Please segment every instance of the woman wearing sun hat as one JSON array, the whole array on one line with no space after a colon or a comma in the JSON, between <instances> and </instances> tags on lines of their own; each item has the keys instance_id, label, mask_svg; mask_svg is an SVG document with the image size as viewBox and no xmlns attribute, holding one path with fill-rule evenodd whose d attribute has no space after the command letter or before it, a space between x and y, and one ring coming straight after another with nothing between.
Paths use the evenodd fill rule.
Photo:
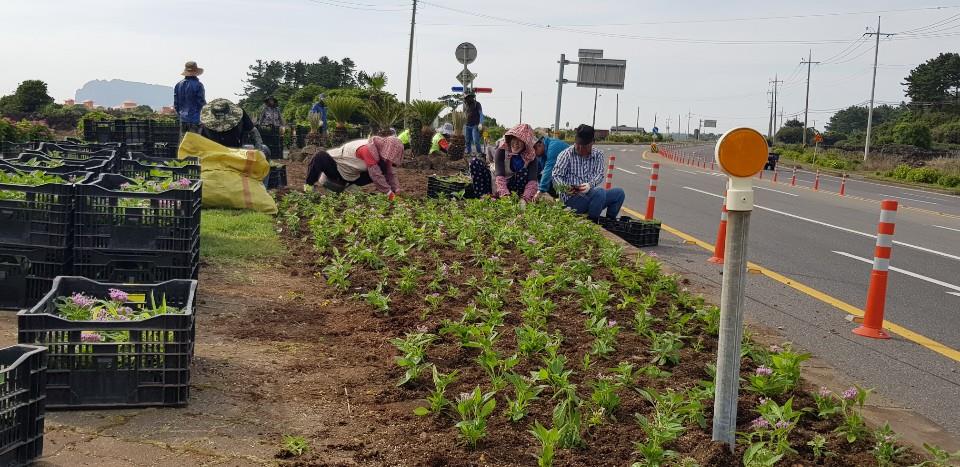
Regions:
<instances>
[{"instance_id":1,"label":"woman wearing sun hat","mask_svg":"<svg viewBox=\"0 0 960 467\"><path fill-rule=\"evenodd\" d=\"M270 155L269 149L264 145L259 132L246 112L237 105L226 99L218 98L205 105L200 112L201 135L224 146L235 148L243 147L244 138L248 135L255 144L269 159Z\"/></svg>"}]
</instances>

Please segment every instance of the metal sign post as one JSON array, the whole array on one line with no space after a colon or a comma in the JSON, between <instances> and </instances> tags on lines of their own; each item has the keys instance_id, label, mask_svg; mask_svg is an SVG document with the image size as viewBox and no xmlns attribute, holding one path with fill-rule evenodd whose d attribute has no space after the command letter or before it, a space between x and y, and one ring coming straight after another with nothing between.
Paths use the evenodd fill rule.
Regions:
<instances>
[{"instance_id":1,"label":"metal sign post","mask_svg":"<svg viewBox=\"0 0 960 467\"><path fill-rule=\"evenodd\" d=\"M750 217L754 202L751 178L763 169L767 156L767 143L763 135L751 128L735 128L725 133L716 144L715 157L722 170L729 176L726 203L728 213L721 297L721 308L712 439L727 444L732 452L735 448L741 348L743 332L743 307L746 276L748 234Z\"/></svg>"},{"instance_id":2,"label":"metal sign post","mask_svg":"<svg viewBox=\"0 0 960 467\"><path fill-rule=\"evenodd\" d=\"M563 84L574 82L579 87L586 87L612 89L624 89L626 60L603 59L603 50L597 49L579 49L579 62L567 61L564 54L560 55L559 65L558 88L554 130L559 132L560 126L560 115ZM564 80L564 67L568 64L578 64L577 81Z\"/></svg>"},{"instance_id":3,"label":"metal sign post","mask_svg":"<svg viewBox=\"0 0 960 467\"><path fill-rule=\"evenodd\" d=\"M458 45L455 51L455 57L463 66L463 70L458 74L457 79L463 85L466 93L471 89L476 75L467 68L467 65L472 63L476 60L477 54L477 50L475 46L467 41Z\"/></svg>"}]
</instances>

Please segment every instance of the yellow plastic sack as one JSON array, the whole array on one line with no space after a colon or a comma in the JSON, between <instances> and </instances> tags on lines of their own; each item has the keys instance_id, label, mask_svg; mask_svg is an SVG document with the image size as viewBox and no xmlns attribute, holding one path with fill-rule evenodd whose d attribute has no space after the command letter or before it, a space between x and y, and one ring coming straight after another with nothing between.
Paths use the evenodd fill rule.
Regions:
<instances>
[{"instance_id":1,"label":"yellow plastic sack","mask_svg":"<svg viewBox=\"0 0 960 467\"><path fill-rule=\"evenodd\" d=\"M224 208L245 209L272 214L276 214L278 210L275 202L266 189L262 182L269 172L269 165L263 153L257 150L239 149L228 148L195 133L187 132L182 140L178 150L178 158L198 157L201 163L202 195L202 205L207 208Z\"/></svg>"}]
</instances>

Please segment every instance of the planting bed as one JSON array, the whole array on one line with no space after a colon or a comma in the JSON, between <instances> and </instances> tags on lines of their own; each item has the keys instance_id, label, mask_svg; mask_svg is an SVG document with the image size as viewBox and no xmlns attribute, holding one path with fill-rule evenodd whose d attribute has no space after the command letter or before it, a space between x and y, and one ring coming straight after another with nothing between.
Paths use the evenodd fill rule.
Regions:
<instances>
[{"instance_id":1,"label":"planting bed","mask_svg":"<svg viewBox=\"0 0 960 467\"><path fill-rule=\"evenodd\" d=\"M738 431L742 432L735 455L709 440L712 411L712 370L717 343L718 309L684 291L681 278L661 273L658 262L646 256L624 257L620 248L601 235L599 227L553 206L530 205L522 212L514 200L401 200L392 204L366 195L308 196L292 193L283 201L278 222L311 271L339 292L340 296L364 301L367 305L344 317L364 331L370 364L382 366L384 352L395 358L382 377L370 376L363 384L397 438L388 442L389 452L367 450L372 465L532 465L556 447L555 465L738 465L771 465L777 458L787 465L876 465L875 455L893 452L895 436L862 426L861 409L867 390L852 389L842 394L808 393L799 380L800 364L807 356L785 348L766 349L745 341ZM920 458L900 449L889 465L911 465ZM310 331L257 328L260 333L288 335Z\"/></svg>"}]
</instances>

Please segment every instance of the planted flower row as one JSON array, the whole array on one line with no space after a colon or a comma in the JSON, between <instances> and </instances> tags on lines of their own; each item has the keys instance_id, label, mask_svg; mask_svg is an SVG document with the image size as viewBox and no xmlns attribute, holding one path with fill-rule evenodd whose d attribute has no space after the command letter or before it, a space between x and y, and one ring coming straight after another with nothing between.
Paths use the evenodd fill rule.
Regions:
<instances>
[{"instance_id":1,"label":"planted flower row","mask_svg":"<svg viewBox=\"0 0 960 467\"><path fill-rule=\"evenodd\" d=\"M747 466L816 461L830 455L838 465L853 465L868 451L883 465L907 465L920 459L896 444L896 436L885 427L872 433L863 421L862 408L869 391L857 389L838 395L803 391L800 365L809 357L786 346L766 349L745 338L740 433L736 460L729 459L720 445L704 452L682 451L681 447L708 443L719 310L683 289L677 276L663 273L656 259L642 254L627 259L621 248L601 235L599 228L554 206L532 205L522 211L513 200L401 200L393 204L380 197L347 194L334 197L294 194L283 199L279 224L292 238L311 243L322 256L317 274L333 288L367 302L381 316L407 318L410 328L397 336L385 336L398 351L396 383L409 398L424 400L415 414L434 417L454 430L468 449L482 449L492 462L498 446L531 453L541 466L551 465L558 456L567 463L588 462L600 452L611 465L669 465L726 464L740 460ZM636 441L630 449L607 441L626 437Z\"/></svg>"}]
</instances>

